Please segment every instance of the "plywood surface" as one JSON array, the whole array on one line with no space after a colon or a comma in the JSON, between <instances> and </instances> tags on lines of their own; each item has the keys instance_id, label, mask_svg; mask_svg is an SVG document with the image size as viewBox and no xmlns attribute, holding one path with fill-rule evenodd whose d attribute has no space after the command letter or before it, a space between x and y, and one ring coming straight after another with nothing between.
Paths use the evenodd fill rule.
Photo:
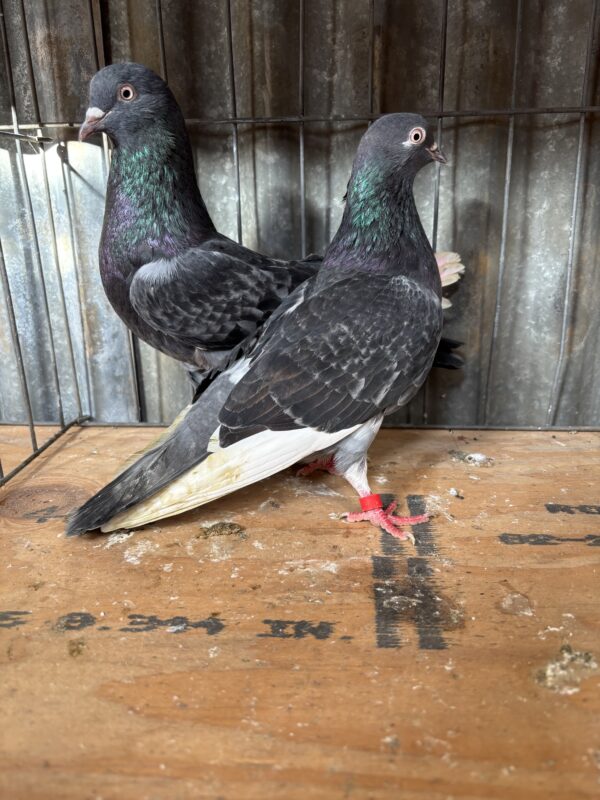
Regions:
<instances>
[{"instance_id":1,"label":"plywood surface","mask_svg":"<svg viewBox=\"0 0 600 800\"><path fill-rule=\"evenodd\" d=\"M4 475L6 475L28 457L32 452L32 446L30 432L27 426L14 426L0 425L0 461ZM38 447L42 446L48 439L58 432L59 428L54 426L39 425L34 428Z\"/></svg>"},{"instance_id":2,"label":"plywood surface","mask_svg":"<svg viewBox=\"0 0 600 800\"><path fill-rule=\"evenodd\" d=\"M0 492L1 577L0 626L0 797L9 799L226 798L230 800L341 798L374 799L592 798L600 796L600 434L493 432L385 431L371 450L372 487L397 494L403 509L427 506L437 514L430 524L415 528L416 546L399 542L367 525L346 525L334 515L357 507L352 491L341 479L321 474L298 479L292 470L189 514L132 533L64 539L64 515L103 484L130 454L156 435L151 429L87 429L70 431ZM475 452L494 460L478 465L467 457Z\"/></svg>"}]
</instances>

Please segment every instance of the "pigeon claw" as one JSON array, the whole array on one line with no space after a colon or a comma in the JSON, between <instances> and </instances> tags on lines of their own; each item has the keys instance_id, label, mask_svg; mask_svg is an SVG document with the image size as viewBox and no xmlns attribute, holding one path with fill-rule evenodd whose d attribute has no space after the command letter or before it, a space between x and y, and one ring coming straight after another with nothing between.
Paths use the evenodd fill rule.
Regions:
<instances>
[{"instance_id":1,"label":"pigeon claw","mask_svg":"<svg viewBox=\"0 0 600 800\"><path fill-rule=\"evenodd\" d=\"M368 521L375 526L381 528L395 538L402 540L410 540L414 545L415 541L414 535L409 531L402 530L403 527L417 524L427 522L429 519L428 515L420 515L408 517L402 517L392 514L398 504L394 501L385 509L380 508L368 511L346 513L341 516L348 522L359 522Z\"/></svg>"},{"instance_id":2,"label":"pigeon claw","mask_svg":"<svg viewBox=\"0 0 600 800\"><path fill-rule=\"evenodd\" d=\"M333 457L328 457L330 458L316 460L300 468L296 473L296 477L305 477L316 471L323 471L328 472L331 474L337 474L334 467L334 461Z\"/></svg>"}]
</instances>

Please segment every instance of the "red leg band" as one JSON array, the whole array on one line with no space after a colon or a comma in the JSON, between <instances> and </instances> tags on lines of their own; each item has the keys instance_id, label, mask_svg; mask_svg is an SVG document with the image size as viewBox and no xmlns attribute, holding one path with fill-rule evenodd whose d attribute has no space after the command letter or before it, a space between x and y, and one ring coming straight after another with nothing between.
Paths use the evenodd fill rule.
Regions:
<instances>
[{"instance_id":1,"label":"red leg band","mask_svg":"<svg viewBox=\"0 0 600 800\"><path fill-rule=\"evenodd\" d=\"M366 496L358 498L363 512L366 512L383 508L383 503L380 494L371 494Z\"/></svg>"}]
</instances>

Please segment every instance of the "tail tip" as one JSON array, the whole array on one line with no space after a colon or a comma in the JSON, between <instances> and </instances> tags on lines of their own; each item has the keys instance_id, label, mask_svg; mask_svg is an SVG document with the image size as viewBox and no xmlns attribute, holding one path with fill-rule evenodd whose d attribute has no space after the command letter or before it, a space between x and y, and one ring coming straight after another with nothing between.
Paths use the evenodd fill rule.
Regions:
<instances>
[{"instance_id":1,"label":"tail tip","mask_svg":"<svg viewBox=\"0 0 600 800\"><path fill-rule=\"evenodd\" d=\"M67 523L65 529L65 537L71 538L79 536L98 530L100 526L89 513L85 513L85 505L74 510L67 518Z\"/></svg>"},{"instance_id":2,"label":"tail tip","mask_svg":"<svg viewBox=\"0 0 600 800\"><path fill-rule=\"evenodd\" d=\"M67 520L67 524L65 530L65 536L69 538L79 536L87 532L87 528L79 521L76 514Z\"/></svg>"}]
</instances>

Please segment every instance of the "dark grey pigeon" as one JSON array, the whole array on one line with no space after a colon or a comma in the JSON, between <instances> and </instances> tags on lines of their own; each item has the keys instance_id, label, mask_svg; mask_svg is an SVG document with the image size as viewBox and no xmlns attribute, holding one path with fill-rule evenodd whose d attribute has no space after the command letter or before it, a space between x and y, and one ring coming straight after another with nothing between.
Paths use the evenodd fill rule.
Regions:
<instances>
[{"instance_id":1,"label":"dark grey pigeon","mask_svg":"<svg viewBox=\"0 0 600 800\"><path fill-rule=\"evenodd\" d=\"M367 477L366 453L385 416L410 400L422 385L434 361L442 329L441 281L436 260L418 216L413 195L413 180L420 168L433 161L445 161L424 118L413 114L393 114L377 120L363 136L354 162L342 223L325 256L321 270L292 293L272 315L253 351L212 383L208 391L217 392L220 383L225 397L205 453L193 452L189 434L203 414L200 402L193 405L171 434L78 511L70 525L69 533L87 531L91 519L105 531L136 527L194 508L312 457L310 469L321 466L346 478L359 494L362 512L346 515L349 521L367 520L401 539L409 536L401 527L424 519L395 517L393 504L385 510L379 496L371 493Z\"/></svg>"},{"instance_id":2,"label":"dark grey pigeon","mask_svg":"<svg viewBox=\"0 0 600 800\"><path fill-rule=\"evenodd\" d=\"M268 316L293 289L316 272L319 262L283 262L260 255L217 232L196 183L191 147L181 110L169 88L159 76L140 64L120 63L101 69L91 81L89 107L78 137L83 141L95 132L104 131L114 144L107 189L104 223L99 253L102 283L112 306L132 332L157 349L183 362L194 375L227 362L232 352L251 339Z\"/></svg>"}]
</instances>

